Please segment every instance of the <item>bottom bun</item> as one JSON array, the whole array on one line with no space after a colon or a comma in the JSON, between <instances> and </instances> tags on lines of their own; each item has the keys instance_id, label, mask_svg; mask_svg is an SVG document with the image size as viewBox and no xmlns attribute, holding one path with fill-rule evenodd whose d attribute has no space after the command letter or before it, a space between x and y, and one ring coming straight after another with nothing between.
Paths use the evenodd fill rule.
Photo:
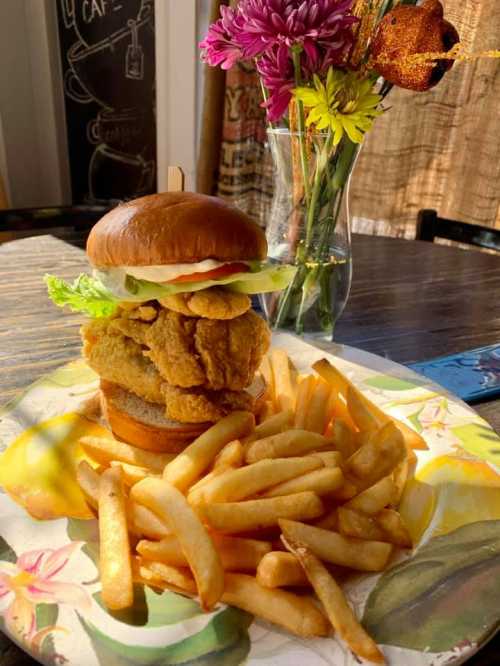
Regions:
<instances>
[{"instance_id":1,"label":"bottom bun","mask_svg":"<svg viewBox=\"0 0 500 666\"><path fill-rule=\"evenodd\" d=\"M114 435L119 439L140 448L155 452L172 453L179 453L190 443L211 426L213 423L186 423L170 420L165 416L165 409L163 405L149 402L116 384L101 380L100 385L100 393L102 413ZM267 386L259 375L248 390L254 399L254 412L258 413L262 408Z\"/></svg>"},{"instance_id":2,"label":"bottom bun","mask_svg":"<svg viewBox=\"0 0 500 666\"><path fill-rule=\"evenodd\" d=\"M119 439L140 448L155 452L178 453L184 449L186 445L207 429L212 424L185 424L167 419L164 414L164 406L149 402L115 384L101 381L101 405L103 414L115 436Z\"/></svg>"}]
</instances>

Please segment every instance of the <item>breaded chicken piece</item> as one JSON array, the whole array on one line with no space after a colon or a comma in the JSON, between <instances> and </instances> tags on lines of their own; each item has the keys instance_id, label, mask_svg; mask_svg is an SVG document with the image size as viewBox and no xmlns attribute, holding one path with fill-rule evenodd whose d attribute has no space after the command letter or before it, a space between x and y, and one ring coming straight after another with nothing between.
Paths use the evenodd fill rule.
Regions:
<instances>
[{"instance_id":1,"label":"breaded chicken piece","mask_svg":"<svg viewBox=\"0 0 500 666\"><path fill-rule=\"evenodd\" d=\"M242 390L252 382L254 375L270 345L270 331L263 319L251 310L241 316L227 321L220 321L204 319L197 320L195 336L195 347L206 375L205 386L210 389L219 390L224 388L234 390Z\"/></svg>"},{"instance_id":2,"label":"breaded chicken piece","mask_svg":"<svg viewBox=\"0 0 500 666\"><path fill-rule=\"evenodd\" d=\"M172 295L160 299L159 303L166 308L190 317L194 316L217 320L226 320L233 319L240 316L249 310L251 306L251 299L245 294L238 293L230 290L219 287L212 287L203 290Z\"/></svg>"},{"instance_id":3,"label":"breaded chicken piece","mask_svg":"<svg viewBox=\"0 0 500 666\"><path fill-rule=\"evenodd\" d=\"M145 339L145 344L151 349L143 353L151 359L165 380L170 384L186 388L203 385L206 379L204 370L200 362L194 346L194 336L197 323L197 319L191 319L170 310L162 309L157 319L148 329Z\"/></svg>"},{"instance_id":4,"label":"breaded chicken piece","mask_svg":"<svg viewBox=\"0 0 500 666\"><path fill-rule=\"evenodd\" d=\"M133 340L140 345L144 345L147 332L151 325L136 319L131 319L119 317L117 318L111 319L109 326L110 330L116 331Z\"/></svg>"},{"instance_id":5,"label":"breaded chicken piece","mask_svg":"<svg viewBox=\"0 0 500 666\"><path fill-rule=\"evenodd\" d=\"M81 332L84 343L83 348L83 353L89 365L104 379L117 384L131 391L137 395L152 402L164 403L164 397L161 391L162 378L150 360L144 357L141 346L112 327L112 322L117 320L103 319L96 319L89 322L82 327Z\"/></svg>"},{"instance_id":6,"label":"breaded chicken piece","mask_svg":"<svg viewBox=\"0 0 500 666\"><path fill-rule=\"evenodd\" d=\"M235 410L242 410L253 411L255 399L249 394L245 392L224 390L220 391L206 391L202 389L184 389L172 386L165 383L162 387L166 404L165 414L167 418L181 422L200 423L216 421Z\"/></svg>"},{"instance_id":7,"label":"breaded chicken piece","mask_svg":"<svg viewBox=\"0 0 500 666\"><path fill-rule=\"evenodd\" d=\"M245 294L235 292L219 287L213 287L193 293L189 301L189 309L198 316L210 319L221 320L226 320L233 319L242 315L250 309L251 305L251 299Z\"/></svg>"}]
</instances>

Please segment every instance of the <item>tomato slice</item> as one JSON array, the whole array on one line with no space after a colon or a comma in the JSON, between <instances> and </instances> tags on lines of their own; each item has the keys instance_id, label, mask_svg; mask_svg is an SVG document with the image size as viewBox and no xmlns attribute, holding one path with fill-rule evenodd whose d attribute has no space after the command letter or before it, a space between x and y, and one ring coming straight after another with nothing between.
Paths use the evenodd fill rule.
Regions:
<instances>
[{"instance_id":1,"label":"tomato slice","mask_svg":"<svg viewBox=\"0 0 500 666\"><path fill-rule=\"evenodd\" d=\"M237 273L248 272L250 269L248 265L243 263L235 262L233 263L227 264L215 269L203 272L199 272L180 276L167 282L167 284L174 284L186 282L194 282L208 280L216 280L224 278Z\"/></svg>"}]
</instances>

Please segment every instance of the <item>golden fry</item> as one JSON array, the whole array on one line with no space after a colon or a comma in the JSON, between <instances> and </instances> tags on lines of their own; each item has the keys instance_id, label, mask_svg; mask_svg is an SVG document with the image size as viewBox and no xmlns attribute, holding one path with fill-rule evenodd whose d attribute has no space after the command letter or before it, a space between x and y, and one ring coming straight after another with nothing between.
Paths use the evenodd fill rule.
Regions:
<instances>
[{"instance_id":1,"label":"golden fry","mask_svg":"<svg viewBox=\"0 0 500 666\"><path fill-rule=\"evenodd\" d=\"M325 567L316 556L305 548L290 541L287 545L292 553L297 557L303 568L306 575L323 605L332 625L338 634L355 654L362 658L372 662L381 664L385 663L384 657L374 641L366 632L356 618L342 590Z\"/></svg>"},{"instance_id":2,"label":"golden fry","mask_svg":"<svg viewBox=\"0 0 500 666\"><path fill-rule=\"evenodd\" d=\"M297 429L290 430L255 441L247 446L245 457L247 463L253 463L266 458L280 458L304 455L317 450L332 447L333 443L331 440L319 434L302 430Z\"/></svg>"},{"instance_id":3,"label":"golden fry","mask_svg":"<svg viewBox=\"0 0 500 666\"><path fill-rule=\"evenodd\" d=\"M341 418L334 420L332 436L335 448L340 452L346 461L357 449L356 436Z\"/></svg>"},{"instance_id":4,"label":"golden fry","mask_svg":"<svg viewBox=\"0 0 500 666\"><path fill-rule=\"evenodd\" d=\"M155 539L160 539L172 534L166 524L154 513L148 508L129 499L127 502L127 515L129 531L135 535L141 537L145 537Z\"/></svg>"},{"instance_id":5,"label":"golden fry","mask_svg":"<svg viewBox=\"0 0 500 666\"><path fill-rule=\"evenodd\" d=\"M366 487L375 483L383 477L391 473L396 466L406 457L406 448L401 433L393 423L387 423L377 434L376 438L359 448L346 462L344 469L348 477L352 475L354 483L362 487Z\"/></svg>"},{"instance_id":6,"label":"golden fry","mask_svg":"<svg viewBox=\"0 0 500 666\"><path fill-rule=\"evenodd\" d=\"M260 562L257 569L256 580L262 587L271 588L291 586L302 586L310 584L298 560L290 553L279 551L272 551L265 555Z\"/></svg>"},{"instance_id":7,"label":"golden fry","mask_svg":"<svg viewBox=\"0 0 500 666\"><path fill-rule=\"evenodd\" d=\"M77 465L76 476L77 482L83 493L87 502L93 508L98 509L99 489L100 476L87 461L83 460Z\"/></svg>"},{"instance_id":8,"label":"golden fry","mask_svg":"<svg viewBox=\"0 0 500 666\"><path fill-rule=\"evenodd\" d=\"M379 513L383 508L392 503L396 495L396 488L392 476L388 475L373 485L346 502L345 507L356 510L368 515L374 515Z\"/></svg>"},{"instance_id":9,"label":"golden fry","mask_svg":"<svg viewBox=\"0 0 500 666\"><path fill-rule=\"evenodd\" d=\"M228 470L214 479L210 483L203 486L201 492L202 501L206 503L229 502L241 500L259 493L278 483L299 477L304 474L323 467L323 462L319 458L311 457L301 457L277 459L265 459L237 469Z\"/></svg>"},{"instance_id":10,"label":"golden fry","mask_svg":"<svg viewBox=\"0 0 500 666\"><path fill-rule=\"evenodd\" d=\"M357 539L344 536L340 534L302 523L286 519L280 519L279 524L285 539L302 544L307 547L322 560L360 571L380 571L385 568L392 551L391 545L387 543Z\"/></svg>"},{"instance_id":11,"label":"golden fry","mask_svg":"<svg viewBox=\"0 0 500 666\"><path fill-rule=\"evenodd\" d=\"M165 480L148 478L138 483L131 490L131 497L134 501L144 504L160 517L178 539L182 550L187 559L196 581L201 604L204 609L209 609L215 605L220 598L224 587L224 575L219 556L209 535L181 492Z\"/></svg>"},{"instance_id":12,"label":"golden fry","mask_svg":"<svg viewBox=\"0 0 500 666\"><path fill-rule=\"evenodd\" d=\"M256 616L278 625L298 636L305 638L316 636L325 636L329 633L327 620L310 599L298 596L290 592L279 589L267 589L259 585L255 578L244 574L226 573L225 590L221 600L228 604L242 609Z\"/></svg>"},{"instance_id":13,"label":"golden fry","mask_svg":"<svg viewBox=\"0 0 500 666\"><path fill-rule=\"evenodd\" d=\"M255 571L259 563L265 554L271 551L271 542L218 535L212 535L213 541L221 559L224 570L249 571ZM147 560L159 561L173 566L182 567L188 566L187 560L176 537L171 536L158 541L141 540L137 545L137 551Z\"/></svg>"},{"instance_id":14,"label":"golden fry","mask_svg":"<svg viewBox=\"0 0 500 666\"><path fill-rule=\"evenodd\" d=\"M263 422L256 426L253 432L242 440L242 443L246 449L250 443L259 439L262 439L279 433L289 429L292 425L293 415L293 411L289 409L290 410L281 411L275 414Z\"/></svg>"},{"instance_id":15,"label":"golden fry","mask_svg":"<svg viewBox=\"0 0 500 666\"><path fill-rule=\"evenodd\" d=\"M367 540L383 541L387 541L385 532L378 523L376 517L367 515L345 507L338 507L338 532L346 536L355 537Z\"/></svg>"},{"instance_id":16,"label":"golden fry","mask_svg":"<svg viewBox=\"0 0 500 666\"><path fill-rule=\"evenodd\" d=\"M294 428L301 429L305 429L305 427L310 396L315 385L316 381L313 375L303 377L298 386L294 424Z\"/></svg>"},{"instance_id":17,"label":"golden fry","mask_svg":"<svg viewBox=\"0 0 500 666\"><path fill-rule=\"evenodd\" d=\"M100 463L107 465L112 461L119 461L138 466L150 469L154 472L161 473L166 464L175 458L174 454L157 453L138 448L114 439L107 438L86 436L80 439L80 443L88 454L95 460Z\"/></svg>"},{"instance_id":18,"label":"golden fry","mask_svg":"<svg viewBox=\"0 0 500 666\"><path fill-rule=\"evenodd\" d=\"M275 399L277 409L282 410L295 409L296 397L296 373L287 354L282 350L274 348L271 352L270 358L273 374L275 389Z\"/></svg>"},{"instance_id":19,"label":"golden fry","mask_svg":"<svg viewBox=\"0 0 500 666\"><path fill-rule=\"evenodd\" d=\"M143 479L149 476L159 476L151 470L144 467L141 467L118 461L111 461L111 467L120 467L122 470L122 475L124 483L128 486L131 486Z\"/></svg>"},{"instance_id":20,"label":"golden fry","mask_svg":"<svg viewBox=\"0 0 500 666\"><path fill-rule=\"evenodd\" d=\"M323 514L324 508L320 498L314 493L308 491L289 496L251 500L240 502L203 505L197 508L202 517L214 530L224 533L237 533L270 527L277 524L280 518L294 518L298 520L308 520L316 518Z\"/></svg>"},{"instance_id":21,"label":"golden fry","mask_svg":"<svg viewBox=\"0 0 500 666\"><path fill-rule=\"evenodd\" d=\"M394 495L390 503L394 507L399 506L410 471L410 465L408 459L405 459L396 466L392 474L393 482L394 480L395 490Z\"/></svg>"},{"instance_id":22,"label":"golden fry","mask_svg":"<svg viewBox=\"0 0 500 666\"><path fill-rule=\"evenodd\" d=\"M175 457L165 468L163 474L166 481L184 492L206 470L223 447L234 439L238 439L250 433L254 427L254 415L248 412L235 411L215 424L202 434L182 452Z\"/></svg>"},{"instance_id":23,"label":"golden fry","mask_svg":"<svg viewBox=\"0 0 500 666\"><path fill-rule=\"evenodd\" d=\"M304 429L310 431L320 434L324 433L329 420L330 414L328 411L331 388L329 384L320 377L316 383L311 392L308 405Z\"/></svg>"},{"instance_id":24,"label":"golden fry","mask_svg":"<svg viewBox=\"0 0 500 666\"><path fill-rule=\"evenodd\" d=\"M118 610L130 607L133 603L133 587L132 570L125 504L125 498L122 481L122 474L120 468L111 468L104 471L100 479L99 488L99 528L100 546L99 564L102 589L101 594L103 602L109 609Z\"/></svg>"},{"instance_id":25,"label":"golden fry","mask_svg":"<svg viewBox=\"0 0 500 666\"><path fill-rule=\"evenodd\" d=\"M330 510L327 514L318 520L314 522L314 526L323 529L327 530L338 531L338 516L337 512L338 508L337 507Z\"/></svg>"},{"instance_id":26,"label":"golden fry","mask_svg":"<svg viewBox=\"0 0 500 666\"><path fill-rule=\"evenodd\" d=\"M341 467L343 462L343 457L340 451L326 451L322 452L311 452L310 456L319 458L323 463L324 467Z\"/></svg>"},{"instance_id":27,"label":"golden fry","mask_svg":"<svg viewBox=\"0 0 500 666\"><path fill-rule=\"evenodd\" d=\"M263 495L265 497L274 497L286 495L292 495L299 492L312 491L320 496L329 495L342 486L344 479L342 472L340 468L324 467L280 483L266 491Z\"/></svg>"},{"instance_id":28,"label":"golden fry","mask_svg":"<svg viewBox=\"0 0 500 666\"><path fill-rule=\"evenodd\" d=\"M149 562L144 565L154 576L163 581L170 587L187 593L193 596L197 594L197 588L196 583L189 569L185 568L180 568L168 565L162 562Z\"/></svg>"},{"instance_id":29,"label":"golden fry","mask_svg":"<svg viewBox=\"0 0 500 666\"><path fill-rule=\"evenodd\" d=\"M269 393L275 409L277 408L276 399L275 384L274 380L273 371L270 360L269 355L266 354L263 358L260 365L259 370L267 385L267 390Z\"/></svg>"},{"instance_id":30,"label":"golden fry","mask_svg":"<svg viewBox=\"0 0 500 666\"><path fill-rule=\"evenodd\" d=\"M213 466L213 470L221 469L225 469L229 467L239 467L243 463L244 455L244 450L240 440L234 440L225 445L225 446L215 458Z\"/></svg>"},{"instance_id":31,"label":"golden fry","mask_svg":"<svg viewBox=\"0 0 500 666\"><path fill-rule=\"evenodd\" d=\"M378 523L385 532L387 536L386 540L387 540L394 544L403 548L412 548L413 545L411 536L400 514L394 510L388 509L383 509L376 517Z\"/></svg>"},{"instance_id":32,"label":"golden fry","mask_svg":"<svg viewBox=\"0 0 500 666\"><path fill-rule=\"evenodd\" d=\"M338 390L340 395L347 399L347 391L349 387L356 393L365 406L371 413L381 427L385 425L389 422L393 422L401 433L405 442L409 448L426 450L428 447L424 439L407 425L401 421L385 413L361 393L347 377L325 359L323 359L313 364L313 369L322 377Z\"/></svg>"}]
</instances>

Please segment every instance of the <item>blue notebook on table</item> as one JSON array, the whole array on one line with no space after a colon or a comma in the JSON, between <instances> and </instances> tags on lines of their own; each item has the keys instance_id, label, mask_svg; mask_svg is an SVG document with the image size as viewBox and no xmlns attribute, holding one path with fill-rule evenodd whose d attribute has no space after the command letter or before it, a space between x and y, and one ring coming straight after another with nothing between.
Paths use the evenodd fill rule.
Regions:
<instances>
[{"instance_id":1,"label":"blue notebook on table","mask_svg":"<svg viewBox=\"0 0 500 666\"><path fill-rule=\"evenodd\" d=\"M436 382L467 402L472 402L500 397L500 343L457 354L450 355L408 365L414 371Z\"/></svg>"}]
</instances>

